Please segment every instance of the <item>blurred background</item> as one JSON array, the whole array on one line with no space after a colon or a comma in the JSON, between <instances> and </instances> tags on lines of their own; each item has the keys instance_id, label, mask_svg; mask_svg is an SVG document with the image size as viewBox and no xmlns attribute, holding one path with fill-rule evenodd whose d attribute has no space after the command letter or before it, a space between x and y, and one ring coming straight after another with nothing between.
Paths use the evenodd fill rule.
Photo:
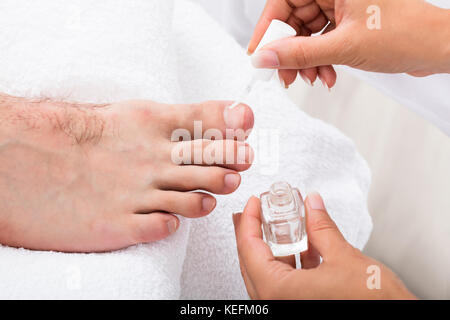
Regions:
<instances>
[{"instance_id":1,"label":"blurred background","mask_svg":"<svg viewBox=\"0 0 450 320\"><path fill-rule=\"evenodd\" d=\"M300 80L293 84L287 92L291 98L303 111L336 127L352 139L372 170L372 183L369 195L368 204L374 225L373 231L364 253L384 263L396 272L414 294L424 299L450 299L450 138L431 123L409 110L431 109L438 104L448 114L440 114L435 121L450 117L450 76L434 76L430 79L413 79L407 76L397 76L389 77L381 75L356 73L339 67L337 84L329 93L317 79L313 89ZM262 0L193 0L205 8L242 46L246 46L266 1ZM435 4L449 8L449 0L427 0Z\"/></svg>"}]
</instances>

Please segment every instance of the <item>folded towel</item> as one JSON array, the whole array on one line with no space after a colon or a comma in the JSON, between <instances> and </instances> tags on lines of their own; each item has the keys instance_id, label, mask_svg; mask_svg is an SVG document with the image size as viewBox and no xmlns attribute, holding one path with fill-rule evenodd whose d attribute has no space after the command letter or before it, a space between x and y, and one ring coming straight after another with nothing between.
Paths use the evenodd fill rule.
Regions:
<instances>
[{"instance_id":1,"label":"folded towel","mask_svg":"<svg viewBox=\"0 0 450 320\"><path fill-rule=\"evenodd\" d=\"M66 0L62 1L44 0L1 0L0 8L0 92L27 97L45 97L85 102L102 103L133 99L148 99L168 103L179 102L177 54L172 28L174 1L146 0ZM188 238L189 222L182 220L179 231L170 238L154 244L143 245L108 254L70 254L22 250L0 247L0 298L122 298L175 299L180 296L180 279Z\"/></svg>"},{"instance_id":2,"label":"folded towel","mask_svg":"<svg viewBox=\"0 0 450 320\"><path fill-rule=\"evenodd\" d=\"M366 204L370 175L367 165L357 152L352 142L331 126L307 116L292 103L276 82L259 84L246 101L255 110L256 126L250 140L257 152L256 164L244 174L240 189L232 195L218 197L217 209L209 216L198 220L182 220L181 229L173 236L160 242L136 246L115 252L99 254L67 254L0 247L0 298L140 298L144 299L203 298L248 298L240 275L230 214L242 210L249 196L263 192L276 180L285 180L300 188L304 194L312 189L322 193L330 213L349 241L358 248L364 247L370 233L371 223ZM238 44L198 7L185 0L130 0L126 1L98 0L59 1L41 0L38 5L32 0L5 0L0 3L0 39L7 39L0 42L0 91L23 96L43 96L93 102L106 102L135 98L150 99L166 102L190 102L211 99L232 99L238 97L249 79L251 68L245 54ZM267 138L274 135L278 140Z\"/></svg>"}]
</instances>

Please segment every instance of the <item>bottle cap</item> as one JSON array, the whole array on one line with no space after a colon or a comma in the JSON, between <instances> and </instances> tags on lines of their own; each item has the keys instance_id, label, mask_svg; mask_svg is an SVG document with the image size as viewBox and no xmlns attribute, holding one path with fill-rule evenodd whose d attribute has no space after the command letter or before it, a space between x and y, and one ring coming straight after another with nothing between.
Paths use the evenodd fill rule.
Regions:
<instances>
[{"instance_id":1,"label":"bottle cap","mask_svg":"<svg viewBox=\"0 0 450 320\"><path fill-rule=\"evenodd\" d=\"M271 22L268 28L258 46L255 51L257 51L267 44L274 41L279 40L290 37L296 36L297 33L295 29L288 24L279 20L275 19L271 21ZM255 82L256 80L269 81L275 73L275 69L257 69L254 73L252 82Z\"/></svg>"},{"instance_id":2,"label":"bottle cap","mask_svg":"<svg viewBox=\"0 0 450 320\"><path fill-rule=\"evenodd\" d=\"M274 41L279 40L290 37L296 36L297 34L296 30L288 24L279 20L275 19L271 21L271 22L262 39L256 49L255 52L257 51L269 43Z\"/></svg>"}]
</instances>

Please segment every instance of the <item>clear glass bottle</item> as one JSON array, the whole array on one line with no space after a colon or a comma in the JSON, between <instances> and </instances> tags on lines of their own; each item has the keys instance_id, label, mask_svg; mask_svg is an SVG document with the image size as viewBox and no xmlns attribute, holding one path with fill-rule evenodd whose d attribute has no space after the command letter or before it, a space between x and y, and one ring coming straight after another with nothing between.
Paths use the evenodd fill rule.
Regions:
<instances>
[{"instance_id":1,"label":"clear glass bottle","mask_svg":"<svg viewBox=\"0 0 450 320\"><path fill-rule=\"evenodd\" d=\"M273 184L268 192L261 194L263 228L264 238L266 242L270 247L275 256L284 256L293 255L307 250L307 238L305 226L305 214L303 201L300 192L297 188L292 188L287 182L278 182Z\"/></svg>"}]
</instances>

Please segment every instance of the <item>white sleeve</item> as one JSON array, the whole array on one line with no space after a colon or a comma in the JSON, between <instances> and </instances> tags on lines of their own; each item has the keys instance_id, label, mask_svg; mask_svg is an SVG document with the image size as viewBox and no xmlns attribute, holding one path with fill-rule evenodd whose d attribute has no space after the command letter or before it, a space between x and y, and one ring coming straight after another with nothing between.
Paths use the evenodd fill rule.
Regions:
<instances>
[{"instance_id":1,"label":"white sleeve","mask_svg":"<svg viewBox=\"0 0 450 320\"><path fill-rule=\"evenodd\" d=\"M434 124L449 136L450 134L450 75L446 74L441 74L420 78L414 77L404 74L387 74L367 72L345 67L341 68L354 74L380 90L387 95L393 98L399 102L404 106L410 109Z\"/></svg>"}]
</instances>

